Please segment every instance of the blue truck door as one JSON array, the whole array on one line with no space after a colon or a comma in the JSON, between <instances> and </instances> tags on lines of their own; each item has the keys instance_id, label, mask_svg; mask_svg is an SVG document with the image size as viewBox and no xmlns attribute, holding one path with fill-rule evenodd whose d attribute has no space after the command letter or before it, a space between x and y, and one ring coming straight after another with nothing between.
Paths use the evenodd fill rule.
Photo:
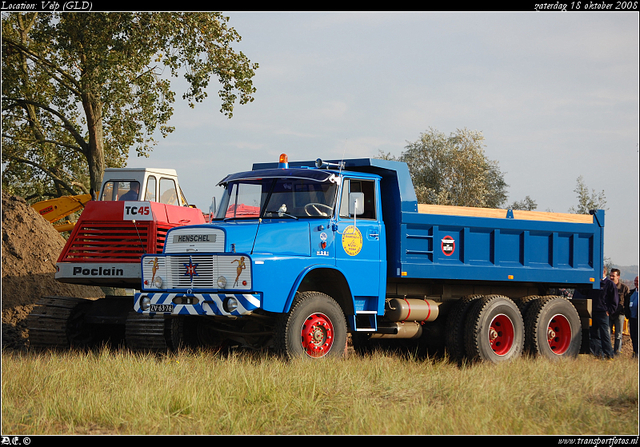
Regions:
<instances>
[{"instance_id":1,"label":"blue truck door","mask_svg":"<svg viewBox=\"0 0 640 447\"><path fill-rule=\"evenodd\" d=\"M381 261L380 252L382 238L379 212L376 202L376 181L370 180L351 179L346 178L343 183L337 222L338 229L336 235L336 264L346 275L354 297L378 297L380 290ZM350 209L350 196L353 204L354 199L358 199L358 210ZM355 218L352 211L356 211Z\"/></svg>"}]
</instances>

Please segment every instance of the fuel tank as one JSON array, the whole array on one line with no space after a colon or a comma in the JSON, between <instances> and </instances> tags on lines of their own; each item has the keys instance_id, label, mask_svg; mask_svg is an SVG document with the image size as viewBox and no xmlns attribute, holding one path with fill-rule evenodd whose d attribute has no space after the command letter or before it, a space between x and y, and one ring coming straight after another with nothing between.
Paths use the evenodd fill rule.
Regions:
<instances>
[{"instance_id":1,"label":"fuel tank","mask_svg":"<svg viewBox=\"0 0 640 447\"><path fill-rule=\"evenodd\" d=\"M432 300L426 299L393 298L386 301L385 315L389 320L397 322L402 321L407 321L430 322L436 320L439 314L439 303Z\"/></svg>"}]
</instances>

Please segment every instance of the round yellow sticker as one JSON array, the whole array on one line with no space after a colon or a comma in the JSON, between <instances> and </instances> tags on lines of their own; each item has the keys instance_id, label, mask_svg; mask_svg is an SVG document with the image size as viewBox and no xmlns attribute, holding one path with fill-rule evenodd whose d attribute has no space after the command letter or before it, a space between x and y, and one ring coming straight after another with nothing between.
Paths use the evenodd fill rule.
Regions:
<instances>
[{"instance_id":1,"label":"round yellow sticker","mask_svg":"<svg viewBox=\"0 0 640 447\"><path fill-rule=\"evenodd\" d=\"M352 225L346 227L342 235L342 246L346 253L350 256L355 256L361 251L363 242L362 236L360 230L356 227Z\"/></svg>"}]
</instances>

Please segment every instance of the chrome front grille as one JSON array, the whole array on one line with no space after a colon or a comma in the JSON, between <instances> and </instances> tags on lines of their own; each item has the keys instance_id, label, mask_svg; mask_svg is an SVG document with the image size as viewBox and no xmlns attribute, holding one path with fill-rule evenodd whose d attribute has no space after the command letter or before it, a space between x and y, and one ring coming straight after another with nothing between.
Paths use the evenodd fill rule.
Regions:
<instances>
[{"instance_id":1,"label":"chrome front grille","mask_svg":"<svg viewBox=\"0 0 640 447\"><path fill-rule=\"evenodd\" d=\"M251 262L248 257L240 255L182 255L168 255L146 256L143 262L143 281L145 290L194 289L205 290L217 290L221 291L234 290L247 291L251 289ZM217 280L223 276L226 280L226 287L220 289ZM160 288L154 287L154 279L158 276L162 278L162 284Z\"/></svg>"},{"instance_id":2,"label":"chrome front grille","mask_svg":"<svg viewBox=\"0 0 640 447\"><path fill-rule=\"evenodd\" d=\"M214 256L174 256L168 257L167 274L167 278L169 288L205 288L209 289L213 288L217 278L215 275L215 261Z\"/></svg>"}]
</instances>

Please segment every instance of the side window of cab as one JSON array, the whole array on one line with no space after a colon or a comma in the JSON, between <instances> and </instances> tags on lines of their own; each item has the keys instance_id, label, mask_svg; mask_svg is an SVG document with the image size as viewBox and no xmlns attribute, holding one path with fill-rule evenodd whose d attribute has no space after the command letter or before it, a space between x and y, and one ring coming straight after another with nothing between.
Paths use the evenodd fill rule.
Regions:
<instances>
[{"instance_id":1,"label":"side window of cab","mask_svg":"<svg viewBox=\"0 0 640 447\"><path fill-rule=\"evenodd\" d=\"M156 184L157 182L155 176L148 176L145 191L145 196L144 200L147 201L151 201L155 202L156 200Z\"/></svg>"},{"instance_id":2,"label":"side window of cab","mask_svg":"<svg viewBox=\"0 0 640 447\"><path fill-rule=\"evenodd\" d=\"M172 205L178 205L178 194L175 182L173 179L165 178L164 177L160 179L159 188L160 203Z\"/></svg>"},{"instance_id":3,"label":"side window of cab","mask_svg":"<svg viewBox=\"0 0 640 447\"><path fill-rule=\"evenodd\" d=\"M358 204L359 211L356 216L362 219L376 219L375 192L375 181L371 180L345 179L343 185L340 207L340 217L345 218L352 218L353 214L350 212L349 197L358 197L363 203Z\"/></svg>"}]
</instances>

